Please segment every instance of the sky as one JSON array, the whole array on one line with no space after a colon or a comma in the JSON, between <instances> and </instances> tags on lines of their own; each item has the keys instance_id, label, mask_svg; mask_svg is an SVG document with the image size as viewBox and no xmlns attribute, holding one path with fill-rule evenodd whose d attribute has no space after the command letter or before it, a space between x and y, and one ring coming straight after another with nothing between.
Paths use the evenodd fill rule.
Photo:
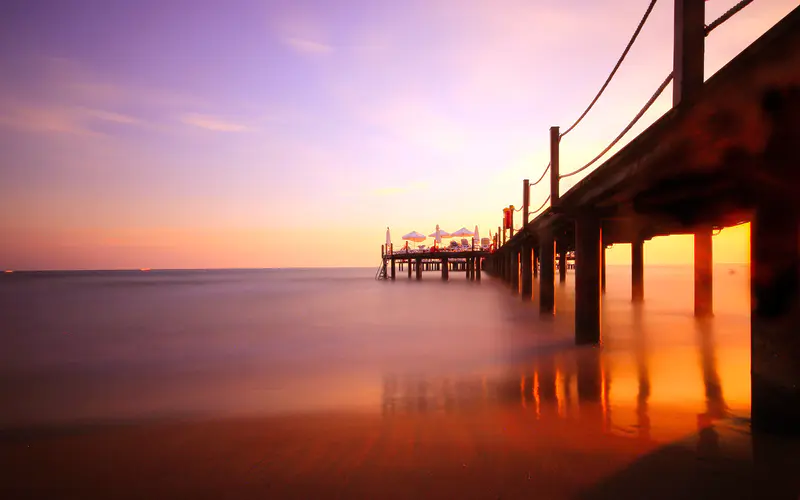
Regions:
<instances>
[{"instance_id":1,"label":"sky","mask_svg":"<svg viewBox=\"0 0 800 500\"><path fill-rule=\"evenodd\" d=\"M10 0L0 6L0 256L0 269L70 269L377 266L387 225L397 246L402 234L415 230L429 235L438 223L446 231L478 225L483 236L500 225L503 206L521 206L523 178L537 179L549 158L548 127L566 127L583 111L615 63L647 6L647 0L330 0L308 1L62 0L53 3ZM587 118L561 142L561 169L566 172L585 163L617 135L671 70L673 1L661 0L615 79ZM799 4L796 0L757 0L706 38L707 78ZM646 264L691 263L691 237L669 237L646 243ZM719 262L747 262L748 225L715 236L715 259ZM672 95L670 87L611 154L669 109ZM707 23L732 6L733 0L707 0ZM532 190L532 209L543 203L549 188L543 183ZM611 248L608 263L629 262L629 249ZM585 175L563 180L562 194Z\"/></svg>"}]
</instances>

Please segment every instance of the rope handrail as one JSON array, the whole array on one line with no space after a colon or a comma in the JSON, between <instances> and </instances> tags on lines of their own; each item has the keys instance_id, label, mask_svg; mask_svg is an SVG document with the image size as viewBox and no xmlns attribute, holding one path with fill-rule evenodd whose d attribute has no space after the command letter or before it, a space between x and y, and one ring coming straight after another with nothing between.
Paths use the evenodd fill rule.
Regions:
<instances>
[{"instance_id":1,"label":"rope handrail","mask_svg":"<svg viewBox=\"0 0 800 500\"><path fill-rule=\"evenodd\" d=\"M745 7L749 5L754 0L741 0L727 11L715 20L708 25L705 26L705 36L708 36L709 33L732 17L740 11Z\"/></svg>"},{"instance_id":2,"label":"rope handrail","mask_svg":"<svg viewBox=\"0 0 800 500\"><path fill-rule=\"evenodd\" d=\"M601 158L622 139L622 138L638 121L651 106L664 90L671 81L673 77L673 73L670 73L643 107L633 119L613 141L599 154L585 165L574 171L566 174L561 174L558 178L566 178L577 174L588 168Z\"/></svg>"},{"instance_id":3,"label":"rope handrail","mask_svg":"<svg viewBox=\"0 0 800 500\"><path fill-rule=\"evenodd\" d=\"M529 184L529 187L532 187L538 185L544 178L546 174L549 170L551 166L551 165L550 161L542 173L542 174L538 180L534 182Z\"/></svg>"},{"instance_id":4,"label":"rope handrail","mask_svg":"<svg viewBox=\"0 0 800 500\"><path fill-rule=\"evenodd\" d=\"M595 97L586 109L579 117L569 128L559 135L559 139L567 134L577 126L588 113L598 100L609 84L636 40L654 7L657 0L651 0L649 5L626 47L613 69Z\"/></svg>"},{"instance_id":5,"label":"rope handrail","mask_svg":"<svg viewBox=\"0 0 800 500\"><path fill-rule=\"evenodd\" d=\"M538 207L535 211L529 212L529 216L532 215L533 215L541 211L550 200L551 196L549 194L547 197L539 208Z\"/></svg>"}]
</instances>

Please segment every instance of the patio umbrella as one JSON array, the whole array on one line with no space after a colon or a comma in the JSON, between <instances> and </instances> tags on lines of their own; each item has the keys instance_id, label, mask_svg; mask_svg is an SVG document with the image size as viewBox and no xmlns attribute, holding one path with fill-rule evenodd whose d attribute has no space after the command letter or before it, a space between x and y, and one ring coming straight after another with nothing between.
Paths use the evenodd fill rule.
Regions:
<instances>
[{"instance_id":1,"label":"patio umbrella","mask_svg":"<svg viewBox=\"0 0 800 500\"><path fill-rule=\"evenodd\" d=\"M420 242L425 241L426 237L426 236L422 234L415 231L412 232L407 234L401 237L404 240L416 242Z\"/></svg>"},{"instance_id":2,"label":"patio umbrella","mask_svg":"<svg viewBox=\"0 0 800 500\"><path fill-rule=\"evenodd\" d=\"M386 248L388 249L391 245L391 240L389 227L387 227L386 234Z\"/></svg>"},{"instance_id":3,"label":"patio umbrella","mask_svg":"<svg viewBox=\"0 0 800 500\"><path fill-rule=\"evenodd\" d=\"M475 227L474 234L474 238L476 242L480 242L480 239L479 232L477 224Z\"/></svg>"},{"instance_id":4,"label":"patio umbrella","mask_svg":"<svg viewBox=\"0 0 800 500\"><path fill-rule=\"evenodd\" d=\"M462 228L452 233L451 234L452 237L461 237L472 236L475 234L464 227L462 227Z\"/></svg>"}]
</instances>

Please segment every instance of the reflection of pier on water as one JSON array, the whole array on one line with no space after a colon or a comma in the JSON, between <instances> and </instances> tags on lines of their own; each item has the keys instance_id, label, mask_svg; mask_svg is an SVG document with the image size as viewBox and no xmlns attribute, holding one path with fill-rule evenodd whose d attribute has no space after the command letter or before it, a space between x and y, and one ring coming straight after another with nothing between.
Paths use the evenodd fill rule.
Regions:
<instances>
[{"instance_id":1,"label":"reflection of pier on water","mask_svg":"<svg viewBox=\"0 0 800 500\"><path fill-rule=\"evenodd\" d=\"M621 357L620 353L604 353L601 347L582 347L533 358L523 365L494 374L424 376L420 375L387 375L383 382L382 408L384 415L415 414L471 414L504 410L526 413L536 420L550 420L578 421L581 427L605 432L614 431L647 441L651 440L651 349L648 345L646 326L642 320L643 313L640 305L633 308L631 330L633 334L630 354L633 371L616 373L620 384L634 390L632 394L627 388L613 399L612 361ZM721 381L717 370L714 337L710 322L705 319L695 322L697 359L701 378L688 391L702 390L705 397L693 409L678 402L677 412L689 419L679 426L685 434L693 434L699 439L698 446L707 449L715 447L718 423L730 416L723 394ZM669 415L671 405L662 401L657 411L666 417L669 432L675 430L674 415ZM619 412L614 423L612 416L612 400L614 409Z\"/></svg>"},{"instance_id":2,"label":"reflection of pier on water","mask_svg":"<svg viewBox=\"0 0 800 500\"><path fill-rule=\"evenodd\" d=\"M514 407L532 411L538 418L551 415L560 417L600 415L600 422L608 415L608 374L604 372L599 350L592 348L578 352L575 356L559 358L542 357L517 373L497 376L473 375L450 376L388 375L384 377L383 386L382 407L384 414L461 413L470 413Z\"/></svg>"}]
</instances>

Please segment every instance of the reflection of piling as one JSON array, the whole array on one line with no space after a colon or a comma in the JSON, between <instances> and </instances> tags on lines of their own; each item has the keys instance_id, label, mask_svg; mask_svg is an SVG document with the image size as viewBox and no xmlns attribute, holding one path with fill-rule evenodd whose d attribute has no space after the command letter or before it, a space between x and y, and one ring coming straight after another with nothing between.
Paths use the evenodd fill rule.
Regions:
<instances>
[{"instance_id":1,"label":"reflection of piling","mask_svg":"<svg viewBox=\"0 0 800 500\"><path fill-rule=\"evenodd\" d=\"M705 392L707 415L713 419L724 418L726 414L726 406L723 397L721 383L719 375L717 371L717 365L715 353L715 346L711 322L704 318L699 318L697 322L700 348L701 364Z\"/></svg>"},{"instance_id":2,"label":"reflection of piling","mask_svg":"<svg viewBox=\"0 0 800 500\"><path fill-rule=\"evenodd\" d=\"M604 427L603 394L603 380L601 354L599 348L591 348L580 353L578 357L577 384L579 403L579 410L580 418L600 428Z\"/></svg>"},{"instance_id":3,"label":"reflection of piling","mask_svg":"<svg viewBox=\"0 0 800 500\"><path fill-rule=\"evenodd\" d=\"M634 346L636 360L638 385L636 411L637 419L637 426L639 430L639 436L646 439L650 437L650 421L648 411L648 405L651 389L649 375L648 358L646 340L646 336L642 320L642 305L636 302L633 306L633 328L635 341Z\"/></svg>"}]
</instances>

